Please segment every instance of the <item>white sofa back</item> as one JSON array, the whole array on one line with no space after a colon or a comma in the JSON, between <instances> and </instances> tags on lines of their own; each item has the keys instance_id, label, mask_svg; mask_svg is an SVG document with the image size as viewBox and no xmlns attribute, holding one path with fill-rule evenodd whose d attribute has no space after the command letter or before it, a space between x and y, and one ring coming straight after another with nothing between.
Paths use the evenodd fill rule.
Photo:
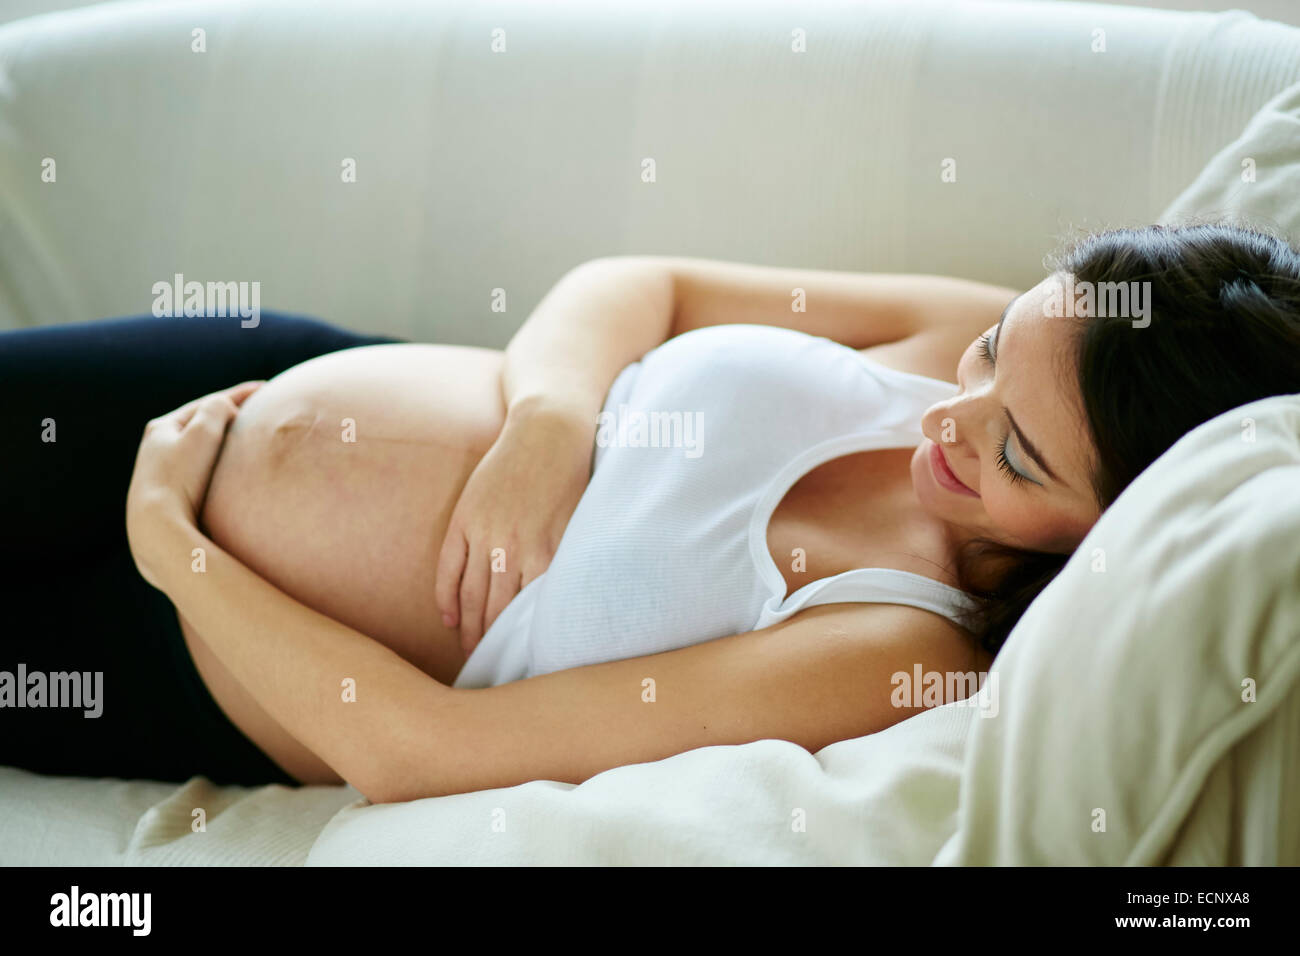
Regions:
<instances>
[{"instance_id":1,"label":"white sofa back","mask_svg":"<svg viewBox=\"0 0 1300 956\"><path fill-rule=\"evenodd\" d=\"M173 3L107 3L0 26L0 329L150 311L154 283L173 279L260 282L261 307L309 313L361 330L467 344L502 345L560 273L586 258L619 253L663 253L837 269L950 273L1026 288L1041 278L1042 256L1067 229L1150 222L1273 93L1300 79L1300 31L1240 13L1190 14L1084 4L883 2L864 5L670 2L357 2L195 0ZM507 310L493 312L493 289L505 289ZM355 161L356 182L343 182L347 161Z\"/></svg>"}]
</instances>

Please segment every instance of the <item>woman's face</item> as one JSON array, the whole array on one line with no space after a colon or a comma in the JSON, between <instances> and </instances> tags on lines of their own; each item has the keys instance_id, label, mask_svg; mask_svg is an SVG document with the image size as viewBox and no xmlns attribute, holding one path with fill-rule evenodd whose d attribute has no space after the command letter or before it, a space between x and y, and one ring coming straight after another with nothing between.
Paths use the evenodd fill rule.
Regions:
<instances>
[{"instance_id":1,"label":"woman's face","mask_svg":"<svg viewBox=\"0 0 1300 956\"><path fill-rule=\"evenodd\" d=\"M1101 514L1090 485L1094 454L1074 368L1074 320L1045 315L1044 303L1053 284L1060 284L1063 277L1054 274L1010 303L1001 321L965 349L956 373L961 393L928 409L921 420L925 438L911 461L913 484L926 512L965 532L1029 550L1065 553L1073 551Z\"/></svg>"}]
</instances>

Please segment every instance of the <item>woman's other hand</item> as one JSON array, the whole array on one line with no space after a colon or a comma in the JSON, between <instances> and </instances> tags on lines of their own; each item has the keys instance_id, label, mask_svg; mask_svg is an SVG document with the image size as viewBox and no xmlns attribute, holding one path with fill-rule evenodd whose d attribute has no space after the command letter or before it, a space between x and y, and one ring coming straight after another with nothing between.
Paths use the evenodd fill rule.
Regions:
<instances>
[{"instance_id":1,"label":"woman's other hand","mask_svg":"<svg viewBox=\"0 0 1300 956\"><path fill-rule=\"evenodd\" d=\"M126 500L127 533L132 555L142 576L152 585L161 589L159 571L161 562L176 561L189 566L190 554L172 555L164 542L164 529L179 526L194 527L228 427L243 402L261 386L262 382L247 382L195 400L146 424Z\"/></svg>"},{"instance_id":2,"label":"woman's other hand","mask_svg":"<svg viewBox=\"0 0 1300 956\"><path fill-rule=\"evenodd\" d=\"M511 408L499 437L472 472L454 508L440 552L436 574L435 597L446 627L459 628L462 648L467 657L513 597L547 569L572 514L585 490L589 475L596 419L580 412L535 403Z\"/></svg>"}]
</instances>

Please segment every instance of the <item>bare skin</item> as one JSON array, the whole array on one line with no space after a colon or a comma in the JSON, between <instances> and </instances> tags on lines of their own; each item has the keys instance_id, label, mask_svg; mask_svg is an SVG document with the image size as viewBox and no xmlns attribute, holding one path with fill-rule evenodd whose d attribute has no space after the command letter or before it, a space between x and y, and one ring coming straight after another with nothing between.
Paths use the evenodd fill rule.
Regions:
<instances>
[{"instance_id":1,"label":"bare skin","mask_svg":"<svg viewBox=\"0 0 1300 956\"><path fill-rule=\"evenodd\" d=\"M350 350L303 363L260 389L243 405L220 451L200 521L214 543L290 598L369 637L441 684L453 683L465 660L464 635L443 620L434 597L439 552L461 491L508 424L501 377L509 353L444 346L394 345ZM986 307L972 308L970 321L945 322L861 351L883 365L961 384L960 394L931 408L922 423L927 439L918 449L888 449L834 458L800 480L773 513L767 543L779 569L795 545L811 558L805 573L785 572L788 593L814 579L863 566L900 568L952 584L952 556L965 535L993 531L1008 542L1045 549L1068 542L1089 520L1079 472L1069 467L1079 425L1067 386L1060 386L1046 360L1065 346L1062 327L1035 319L1040 288L1026 295L994 338L1004 357L1000 374L970 336L990 329ZM231 720L288 773L304 783L337 783L343 778L264 709L181 616L187 645L206 684ZM791 619L826 619L926 642L937 670L987 670L991 660L954 624L925 610L881 605L835 605L804 611ZM1066 478L1058 483L1009 484L993 463L1008 403ZM945 490L924 463L935 439L973 497ZM570 773L547 769L542 775L568 780ZM956 438L934 434L957 423ZM209 615L207 626L221 629L224 618ZM1012 450L1020 467L1028 467L1017 443ZM1050 404L1031 399L1062 390ZM320 738L315 724L299 732ZM204 583L186 574L191 591ZM408 799L400 787L389 797Z\"/></svg>"},{"instance_id":2,"label":"bare skin","mask_svg":"<svg viewBox=\"0 0 1300 956\"><path fill-rule=\"evenodd\" d=\"M232 427L213 474L201 520L210 535L266 579L305 604L374 637L441 683L453 683L465 660L456 632L443 626L433 598L435 559L452 509L467 478L499 433L505 414L498 383L502 354L491 350L427 345L382 345L321 356L287 371L248 400ZM182 631L200 674L228 718L289 773L305 782L338 782L338 776L269 717L182 619ZM344 442L344 418L356 421L356 442Z\"/></svg>"},{"instance_id":3,"label":"bare skin","mask_svg":"<svg viewBox=\"0 0 1300 956\"><path fill-rule=\"evenodd\" d=\"M249 398L234 422L212 478L201 520L213 539L263 577L303 603L376 639L443 684L453 684L466 659L456 631L443 625L433 599L437 549L462 486L500 431L505 413L497 384L502 352L435 345L383 345L326 355L289 370ZM777 508L769 526L768 543L790 591L818 578L863 565L894 567L952 582L943 573L945 539L936 525L914 510L899 521L898 501L910 488L911 449L886 449L833 459L797 483ZM280 766L303 783L338 783L338 775L273 721L222 665L183 618L182 630L201 677L227 716ZM845 513L850 498L868 520L851 530L827 520ZM797 545L810 555L806 572L796 574L783 559ZM343 441L345 418L356 421L356 442ZM990 659L979 651L975 668L986 671ZM897 365L897 348L877 356ZM872 501L863 502L863 489L872 489Z\"/></svg>"}]
</instances>

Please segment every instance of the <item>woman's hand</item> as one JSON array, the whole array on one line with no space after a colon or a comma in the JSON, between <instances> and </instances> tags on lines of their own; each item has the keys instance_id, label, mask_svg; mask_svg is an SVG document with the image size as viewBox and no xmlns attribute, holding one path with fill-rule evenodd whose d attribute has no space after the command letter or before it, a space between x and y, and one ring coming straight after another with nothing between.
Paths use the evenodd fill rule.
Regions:
<instances>
[{"instance_id":1,"label":"woman's hand","mask_svg":"<svg viewBox=\"0 0 1300 956\"><path fill-rule=\"evenodd\" d=\"M472 472L455 506L439 556L434 593L446 627L460 627L461 649L468 656L510 600L548 567L569 520L586 487L590 472L596 417L570 411L534 407L512 409L497 440Z\"/></svg>"},{"instance_id":2,"label":"woman's hand","mask_svg":"<svg viewBox=\"0 0 1300 956\"><path fill-rule=\"evenodd\" d=\"M164 562L180 562L188 566L190 553L174 554L167 546L167 528L195 526L225 434L240 405L263 383L247 382L195 400L146 424L127 495L126 516L128 539L137 568L148 583L162 591L160 570Z\"/></svg>"}]
</instances>

